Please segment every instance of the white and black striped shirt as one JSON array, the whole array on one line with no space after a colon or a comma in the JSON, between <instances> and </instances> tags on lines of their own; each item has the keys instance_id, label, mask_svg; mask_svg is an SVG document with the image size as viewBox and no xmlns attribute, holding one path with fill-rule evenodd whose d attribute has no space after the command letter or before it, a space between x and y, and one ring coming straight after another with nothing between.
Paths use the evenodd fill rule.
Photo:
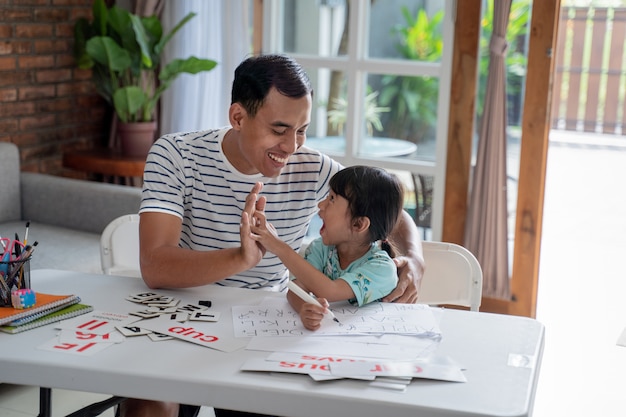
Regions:
<instances>
[{"instance_id":1,"label":"white and black striped shirt","mask_svg":"<svg viewBox=\"0 0 626 417\"><path fill-rule=\"evenodd\" d=\"M142 200L140 212L160 212L175 215L183 219L180 247L198 250L212 250L240 246L239 226L246 198L255 183L261 181L264 185L261 194L267 198L266 213L268 221L274 225L280 238L298 251L311 219L318 211L317 204L327 196L329 179L341 168L340 164L310 148L302 147L289 158L289 162L277 178L269 178L260 174L246 175L239 173L226 159L221 145L228 128L216 130L170 134L160 138L152 148L146 162ZM218 282L220 285L273 290L281 290L285 287L288 276L287 270L276 256L268 252L256 267Z\"/></svg>"}]
</instances>

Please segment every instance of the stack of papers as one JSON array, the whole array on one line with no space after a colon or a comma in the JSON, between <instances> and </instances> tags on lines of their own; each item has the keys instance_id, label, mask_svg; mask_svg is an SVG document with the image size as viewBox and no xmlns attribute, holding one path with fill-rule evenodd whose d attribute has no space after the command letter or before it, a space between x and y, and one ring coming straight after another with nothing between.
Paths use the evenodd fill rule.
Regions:
<instances>
[{"instance_id":1,"label":"stack of papers","mask_svg":"<svg viewBox=\"0 0 626 417\"><path fill-rule=\"evenodd\" d=\"M326 317L318 331L310 331L304 328L298 315L286 301L272 298L256 306L233 306L233 324L236 337L252 337L246 349L272 352L264 359L249 360L242 366L242 370L296 373L306 374L316 380L346 378L372 380L383 378L393 378L393 384L381 384L394 389L404 388L414 378L422 378L461 382L466 381L461 367L449 358L436 356L436 351L442 336L439 326L440 310L425 305L392 303L373 303L359 308L346 304L332 305L331 309L338 320L339 324Z\"/></svg>"}]
</instances>

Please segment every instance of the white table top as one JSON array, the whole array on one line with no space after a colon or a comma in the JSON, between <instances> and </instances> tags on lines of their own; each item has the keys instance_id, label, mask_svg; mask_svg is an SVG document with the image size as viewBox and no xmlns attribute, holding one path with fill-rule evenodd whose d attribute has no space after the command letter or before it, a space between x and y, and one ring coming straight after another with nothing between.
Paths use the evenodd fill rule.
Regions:
<instances>
[{"instance_id":1,"label":"white table top","mask_svg":"<svg viewBox=\"0 0 626 417\"><path fill-rule=\"evenodd\" d=\"M467 368L465 372L468 382L462 383L414 379L404 393L369 386L363 381L346 380L317 382L304 375L238 371L241 365L247 358L267 356L267 352L243 350L226 353L178 340L152 342L146 337L129 338L123 343L86 357L39 350L38 346L54 337L54 326L50 325L13 335L0 333L0 382L69 389L139 398L158 399L270 414L307 417L332 416L477 416L527 416L531 414L544 340L544 327L538 321L520 317L452 310L445 310L441 324L443 338L439 351L442 355L448 355ZM126 313L135 309L133 304L124 298L131 293L145 291L146 287L141 279L50 270L32 270L32 286L36 291L52 293L75 293L97 310ZM267 296L268 292L205 286L200 288L157 292L175 295L185 301L211 300L216 311L230 312L229 306L255 303Z\"/></svg>"}]
</instances>

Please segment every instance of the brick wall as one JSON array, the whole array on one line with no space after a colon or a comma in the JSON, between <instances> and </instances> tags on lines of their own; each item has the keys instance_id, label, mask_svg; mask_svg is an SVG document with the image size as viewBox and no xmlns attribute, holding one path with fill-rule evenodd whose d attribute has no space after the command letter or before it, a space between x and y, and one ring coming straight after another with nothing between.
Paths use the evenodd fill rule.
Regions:
<instances>
[{"instance_id":1,"label":"brick wall","mask_svg":"<svg viewBox=\"0 0 626 417\"><path fill-rule=\"evenodd\" d=\"M96 93L90 81L91 72L77 69L73 57L73 25L78 17L90 17L92 0L0 0L0 141L16 143L20 150L22 170L83 178L83 174L62 168L62 152L72 149L82 149L107 144L110 115L109 107Z\"/></svg>"}]
</instances>

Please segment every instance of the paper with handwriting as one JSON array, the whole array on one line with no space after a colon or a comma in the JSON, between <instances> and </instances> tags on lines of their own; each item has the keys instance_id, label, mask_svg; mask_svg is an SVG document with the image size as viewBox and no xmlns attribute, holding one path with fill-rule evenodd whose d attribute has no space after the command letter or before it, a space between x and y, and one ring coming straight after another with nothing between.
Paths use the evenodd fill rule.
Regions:
<instances>
[{"instance_id":1,"label":"paper with handwriting","mask_svg":"<svg viewBox=\"0 0 626 417\"><path fill-rule=\"evenodd\" d=\"M334 304L330 307L340 323L340 325L328 317L323 320L321 328L316 331L310 331L304 328L298 314L289 304L286 300L267 299L259 305L253 306L236 306L232 308L234 331L237 337L280 337L310 335L320 336L343 335L399 334L433 338L439 338L441 334L437 321L430 307L426 305L376 302L360 307L352 306L346 303Z\"/></svg>"}]
</instances>

